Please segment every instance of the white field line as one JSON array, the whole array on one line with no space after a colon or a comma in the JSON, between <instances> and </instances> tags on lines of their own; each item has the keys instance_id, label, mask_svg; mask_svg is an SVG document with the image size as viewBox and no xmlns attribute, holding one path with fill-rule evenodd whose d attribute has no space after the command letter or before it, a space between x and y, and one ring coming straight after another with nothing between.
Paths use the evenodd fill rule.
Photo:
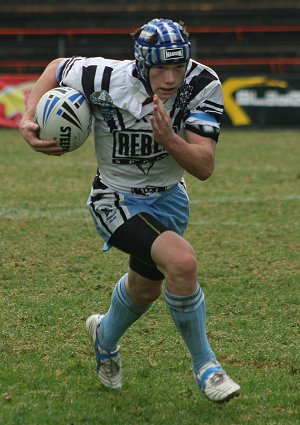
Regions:
<instances>
[{"instance_id":1,"label":"white field line","mask_svg":"<svg viewBox=\"0 0 300 425\"><path fill-rule=\"evenodd\" d=\"M196 220L192 221L192 219L189 223L189 225L194 226L213 226L217 224L218 222L218 226L231 227L245 227L260 228L266 226L267 223L252 222L248 222L248 223L230 220L221 221L215 220Z\"/></svg>"},{"instance_id":2,"label":"white field line","mask_svg":"<svg viewBox=\"0 0 300 425\"><path fill-rule=\"evenodd\" d=\"M49 207L48 209L30 209L14 207L0 207L0 219L18 220L35 219L44 218L49 220L74 219L84 219L91 220L87 207L70 209L59 205L54 208ZM300 201L300 195L296 194L289 194L291 195L267 197L258 197L226 196L195 199L191 199L191 204L203 204L203 205L212 203L217 204L239 203L243 204L252 203L266 203L274 201L281 202L296 202ZM230 220L222 221L223 226L251 226L258 227L265 224L261 223L253 223L255 222L246 223ZM210 220L201 220L191 221L190 224L195 225L206 225L213 224L214 221ZM295 227L299 223L294 223Z\"/></svg>"},{"instance_id":3,"label":"white field line","mask_svg":"<svg viewBox=\"0 0 300 425\"><path fill-rule=\"evenodd\" d=\"M256 165L245 165L241 166L237 165L232 165L232 167L223 166L223 164L219 164L216 168L221 171L223 172L228 171L237 171L244 172L242 171L259 172L274 172L278 173L295 171L298 172L300 167L296 164L291 164L288 166L284 166L272 164Z\"/></svg>"},{"instance_id":4,"label":"white field line","mask_svg":"<svg viewBox=\"0 0 300 425\"><path fill-rule=\"evenodd\" d=\"M77 219L81 217L83 218L86 217L91 218L87 208L80 208L72 209L68 208L54 209L41 210L41 209L30 210L23 208L6 208L0 207L0 219L22 220L27 219L41 218L45 218L51 220L58 220L68 218L75 218Z\"/></svg>"},{"instance_id":5,"label":"white field line","mask_svg":"<svg viewBox=\"0 0 300 425\"><path fill-rule=\"evenodd\" d=\"M234 203L256 203L273 202L271 201L280 202L287 202L300 201L300 194L290 194L292 195L276 196L259 197L251 196L247 197L239 196L229 196L209 197L205 197L197 199L191 199L190 202L192 204L219 203L219 204Z\"/></svg>"}]
</instances>

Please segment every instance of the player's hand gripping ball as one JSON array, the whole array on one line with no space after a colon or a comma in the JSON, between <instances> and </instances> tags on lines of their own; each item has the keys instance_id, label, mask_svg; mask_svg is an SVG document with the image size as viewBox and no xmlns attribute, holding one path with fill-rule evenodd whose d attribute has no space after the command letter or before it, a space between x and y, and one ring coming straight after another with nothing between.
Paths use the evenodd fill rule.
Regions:
<instances>
[{"instance_id":1,"label":"player's hand gripping ball","mask_svg":"<svg viewBox=\"0 0 300 425\"><path fill-rule=\"evenodd\" d=\"M90 108L85 98L81 93L74 89L69 87L57 87L46 92L40 100L37 106L35 114L35 120L40 128L39 138L43 140L54 140L58 142L65 152L70 152L79 148L87 139L89 135L91 127L92 117L90 112Z\"/></svg>"}]
</instances>

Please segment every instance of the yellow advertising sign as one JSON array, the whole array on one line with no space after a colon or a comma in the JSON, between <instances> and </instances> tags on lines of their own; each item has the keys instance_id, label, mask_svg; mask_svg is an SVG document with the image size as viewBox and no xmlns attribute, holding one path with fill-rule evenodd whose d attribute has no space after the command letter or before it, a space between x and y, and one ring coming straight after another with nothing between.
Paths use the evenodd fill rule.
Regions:
<instances>
[{"instance_id":1,"label":"yellow advertising sign","mask_svg":"<svg viewBox=\"0 0 300 425\"><path fill-rule=\"evenodd\" d=\"M224 94L224 99L225 111L229 117L233 125L238 126L246 126L252 124L251 119L245 111L236 101L233 95L239 90L252 87L263 87L286 88L288 85L287 81L280 80L272 80L266 77L261 76L255 76L253 77L242 77L230 78L226 80L222 83Z\"/></svg>"}]
</instances>

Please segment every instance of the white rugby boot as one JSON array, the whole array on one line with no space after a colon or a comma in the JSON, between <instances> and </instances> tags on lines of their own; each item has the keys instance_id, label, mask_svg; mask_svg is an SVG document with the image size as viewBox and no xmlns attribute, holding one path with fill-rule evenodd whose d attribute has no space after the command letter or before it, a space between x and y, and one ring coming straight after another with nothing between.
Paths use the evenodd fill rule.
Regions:
<instances>
[{"instance_id":1,"label":"white rugby boot","mask_svg":"<svg viewBox=\"0 0 300 425\"><path fill-rule=\"evenodd\" d=\"M231 399L240 395L240 386L231 379L226 373L217 361L210 361L201 368L196 376L196 378L198 385L203 392L206 397L211 401L218 402L218 403L227 402Z\"/></svg>"},{"instance_id":2,"label":"white rugby boot","mask_svg":"<svg viewBox=\"0 0 300 425\"><path fill-rule=\"evenodd\" d=\"M105 351L101 346L97 334L97 329L100 324L103 315L96 314L89 317L86 322L86 330L89 337L94 346L96 357L96 368L98 376L103 385L108 388L115 389L121 389L122 385L122 373L121 360L119 352L120 346L117 346L116 350L112 352Z\"/></svg>"}]
</instances>

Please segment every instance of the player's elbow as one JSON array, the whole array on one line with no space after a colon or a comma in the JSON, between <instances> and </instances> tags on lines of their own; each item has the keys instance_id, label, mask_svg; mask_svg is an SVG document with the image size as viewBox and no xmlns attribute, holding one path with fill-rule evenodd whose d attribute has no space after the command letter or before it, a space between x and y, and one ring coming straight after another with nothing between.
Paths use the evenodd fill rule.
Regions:
<instances>
[{"instance_id":1,"label":"player's elbow","mask_svg":"<svg viewBox=\"0 0 300 425\"><path fill-rule=\"evenodd\" d=\"M205 181L206 180L212 175L213 171L214 168L212 167L210 168L208 168L204 170L201 170L200 175L198 177L201 181Z\"/></svg>"},{"instance_id":2,"label":"player's elbow","mask_svg":"<svg viewBox=\"0 0 300 425\"><path fill-rule=\"evenodd\" d=\"M214 170L214 161L212 160L205 164L204 164L198 169L197 176L201 181L204 181L208 179L212 174Z\"/></svg>"}]
</instances>

